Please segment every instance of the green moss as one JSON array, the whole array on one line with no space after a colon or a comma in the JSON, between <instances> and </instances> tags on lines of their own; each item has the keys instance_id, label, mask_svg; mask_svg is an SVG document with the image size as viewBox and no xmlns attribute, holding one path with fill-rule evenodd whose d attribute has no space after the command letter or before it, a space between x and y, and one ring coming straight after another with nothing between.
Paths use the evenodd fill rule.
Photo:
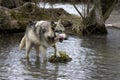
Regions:
<instances>
[{"instance_id":1,"label":"green moss","mask_svg":"<svg viewBox=\"0 0 120 80\"><path fill-rule=\"evenodd\" d=\"M69 57L66 52L60 51L59 50L60 57L57 57L54 55L51 56L48 61L52 63L64 63L68 62L72 60L73 59Z\"/></svg>"},{"instance_id":2,"label":"green moss","mask_svg":"<svg viewBox=\"0 0 120 80\"><path fill-rule=\"evenodd\" d=\"M25 13L21 13L13 10L11 11L10 12L11 16L13 19L22 20L23 21L26 17L27 19L27 15L23 14Z\"/></svg>"}]
</instances>

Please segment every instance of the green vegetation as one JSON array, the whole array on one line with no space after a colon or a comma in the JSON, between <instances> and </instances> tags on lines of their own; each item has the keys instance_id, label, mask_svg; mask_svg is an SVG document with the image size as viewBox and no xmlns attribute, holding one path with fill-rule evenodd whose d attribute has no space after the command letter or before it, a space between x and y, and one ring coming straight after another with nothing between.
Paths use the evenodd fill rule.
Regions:
<instances>
[{"instance_id":1,"label":"green vegetation","mask_svg":"<svg viewBox=\"0 0 120 80\"><path fill-rule=\"evenodd\" d=\"M60 51L59 50L60 57L55 57L57 56L53 55L49 58L49 62L54 63L64 63L68 62L72 60L73 59L69 57L66 52Z\"/></svg>"}]
</instances>

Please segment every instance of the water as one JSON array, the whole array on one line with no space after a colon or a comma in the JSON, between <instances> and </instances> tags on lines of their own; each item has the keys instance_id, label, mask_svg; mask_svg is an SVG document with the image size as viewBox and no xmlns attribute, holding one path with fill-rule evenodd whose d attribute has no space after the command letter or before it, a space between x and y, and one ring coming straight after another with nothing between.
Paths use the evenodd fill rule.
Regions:
<instances>
[{"instance_id":1,"label":"water","mask_svg":"<svg viewBox=\"0 0 120 80\"><path fill-rule=\"evenodd\" d=\"M57 42L57 46L59 50L66 51L72 59L72 61L67 63L65 63L53 64L48 62L44 63L41 61L37 61L35 57L35 52L33 48L30 54L30 60L28 61L24 59L23 59L25 55L25 50L24 48L21 52L18 47L21 37L22 39L23 34L14 34L0 35L0 79L3 80L120 80L120 34L120 30L112 28L109 28L108 31L108 35L106 36L97 36L81 37L69 36L68 40L67 40L62 43ZM51 54L52 56L53 49L52 47L47 50L48 58Z\"/></svg>"}]
</instances>

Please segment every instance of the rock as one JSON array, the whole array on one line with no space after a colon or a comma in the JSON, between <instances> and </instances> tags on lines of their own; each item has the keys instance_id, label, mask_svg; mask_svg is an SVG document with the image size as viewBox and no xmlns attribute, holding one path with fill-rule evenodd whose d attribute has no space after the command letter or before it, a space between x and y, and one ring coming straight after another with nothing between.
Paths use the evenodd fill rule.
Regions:
<instances>
[{"instance_id":1,"label":"rock","mask_svg":"<svg viewBox=\"0 0 120 80\"><path fill-rule=\"evenodd\" d=\"M10 10L8 8L2 7L0 5L0 29L3 29L1 30L9 28L11 26L10 23L11 20L9 12Z\"/></svg>"},{"instance_id":2,"label":"rock","mask_svg":"<svg viewBox=\"0 0 120 80\"><path fill-rule=\"evenodd\" d=\"M11 8L15 8L23 4L23 1L21 0L1 0L0 3L0 5L11 9Z\"/></svg>"},{"instance_id":3,"label":"rock","mask_svg":"<svg viewBox=\"0 0 120 80\"><path fill-rule=\"evenodd\" d=\"M15 8L21 6L26 2L31 2L35 0L0 0L0 5L2 6L10 9Z\"/></svg>"},{"instance_id":4,"label":"rock","mask_svg":"<svg viewBox=\"0 0 120 80\"><path fill-rule=\"evenodd\" d=\"M0 31L3 32L9 32L10 30L10 32L14 31L12 32L16 31L16 33L18 29L19 30L21 28L18 23L19 22L18 19L13 18L12 12L14 12L12 10L4 7L0 6Z\"/></svg>"},{"instance_id":5,"label":"rock","mask_svg":"<svg viewBox=\"0 0 120 80\"><path fill-rule=\"evenodd\" d=\"M49 62L54 63L64 63L68 62L72 60L72 58L68 57L70 56L66 54L68 53L61 51L59 51L60 57L58 57L54 55L51 56L48 60Z\"/></svg>"}]
</instances>

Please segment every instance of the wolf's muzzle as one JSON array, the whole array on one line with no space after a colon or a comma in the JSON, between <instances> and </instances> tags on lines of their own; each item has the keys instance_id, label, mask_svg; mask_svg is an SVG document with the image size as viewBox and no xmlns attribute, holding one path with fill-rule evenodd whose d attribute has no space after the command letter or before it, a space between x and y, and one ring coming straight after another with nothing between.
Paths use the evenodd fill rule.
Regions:
<instances>
[{"instance_id":1,"label":"wolf's muzzle","mask_svg":"<svg viewBox=\"0 0 120 80\"><path fill-rule=\"evenodd\" d=\"M48 36L48 40L51 41L55 42L53 41L55 41L55 37L52 37Z\"/></svg>"},{"instance_id":2,"label":"wolf's muzzle","mask_svg":"<svg viewBox=\"0 0 120 80\"><path fill-rule=\"evenodd\" d=\"M59 41L62 42L63 40L67 40L66 34L62 33L63 34L59 34Z\"/></svg>"}]
</instances>

